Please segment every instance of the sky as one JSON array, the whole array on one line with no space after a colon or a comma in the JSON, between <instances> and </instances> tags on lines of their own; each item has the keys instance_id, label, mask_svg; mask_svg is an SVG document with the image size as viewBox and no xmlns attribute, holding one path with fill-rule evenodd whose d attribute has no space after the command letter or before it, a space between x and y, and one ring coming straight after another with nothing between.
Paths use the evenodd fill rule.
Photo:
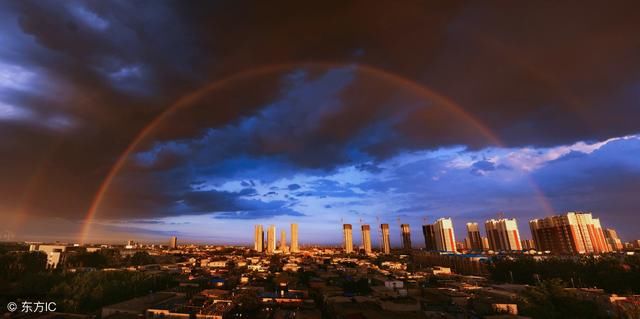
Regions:
<instances>
[{"instance_id":1,"label":"sky","mask_svg":"<svg viewBox=\"0 0 640 319\"><path fill-rule=\"evenodd\" d=\"M255 223L288 229L290 223L299 223L301 244L340 244L342 223L391 224L392 244L400 244L399 223L411 223L414 244L423 245L420 225L444 216L453 218L458 241L465 237L464 223L503 216L516 218L523 238L530 238L528 220L573 211L591 211L605 227L617 229L623 240L640 239L640 47L640 4L636 1L561 3L462 2L389 4L366 1L277 2L245 1L187 2L175 1L1 1L0 6L0 200L0 239L83 242L164 242L175 234L182 242L249 244Z\"/></svg>"}]
</instances>

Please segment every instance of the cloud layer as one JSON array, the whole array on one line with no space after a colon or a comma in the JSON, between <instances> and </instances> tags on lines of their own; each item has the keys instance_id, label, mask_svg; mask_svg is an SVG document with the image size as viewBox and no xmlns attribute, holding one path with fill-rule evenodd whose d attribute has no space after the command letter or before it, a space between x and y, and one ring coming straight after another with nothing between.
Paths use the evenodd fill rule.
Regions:
<instances>
[{"instance_id":1,"label":"cloud layer","mask_svg":"<svg viewBox=\"0 0 640 319\"><path fill-rule=\"evenodd\" d=\"M580 8L559 2L533 6L518 4L372 4L368 2L271 5L257 3L204 3L194 7L183 3L25 2L0 3L0 215L10 217L9 228L19 233L26 217L60 218L73 223L83 218L101 182L132 139L162 110L196 89L238 73L269 65L288 64L275 71L247 76L219 87L162 123L133 154L112 185L98 214L105 223L126 219L157 220L187 216L227 221L300 219L323 226L344 219L406 218L419 223L424 216L451 215L478 219L505 210L525 219L549 210L535 198L541 190L554 210L585 209L608 216L617 224L633 218L639 206L632 193L638 186L637 168L629 156L637 155L636 138L609 140L639 133L640 50L638 2L584 3ZM419 86L450 99L468 115L463 115ZM486 137L489 129L500 141Z\"/></svg>"}]
</instances>

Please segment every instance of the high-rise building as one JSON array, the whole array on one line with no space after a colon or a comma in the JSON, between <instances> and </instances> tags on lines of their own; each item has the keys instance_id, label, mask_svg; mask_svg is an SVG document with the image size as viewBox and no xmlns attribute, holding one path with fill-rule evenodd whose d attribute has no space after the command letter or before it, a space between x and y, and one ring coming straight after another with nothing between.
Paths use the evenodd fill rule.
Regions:
<instances>
[{"instance_id":1,"label":"high-rise building","mask_svg":"<svg viewBox=\"0 0 640 319\"><path fill-rule=\"evenodd\" d=\"M291 226L291 239L290 250L292 253L296 253L299 252L298 239L298 225L294 223L292 223Z\"/></svg>"},{"instance_id":2,"label":"high-rise building","mask_svg":"<svg viewBox=\"0 0 640 319\"><path fill-rule=\"evenodd\" d=\"M412 245L411 244L411 238L410 228L409 224L401 224L401 231L402 239L403 249L408 250L410 250Z\"/></svg>"},{"instance_id":3,"label":"high-rise building","mask_svg":"<svg viewBox=\"0 0 640 319\"><path fill-rule=\"evenodd\" d=\"M261 225L255 225L254 230L254 250L257 252L263 252L264 248L264 235L263 226Z\"/></svg>"},{"instance_id":4,"label":"high-rise building","mask_svg":"<svg viewBox=\"0 0 640 319\"><path fill-rule=\"evenodd\" d=\"M489 242L490 249L497 251L517 251L522 250L520 236L516 221L514 218L508 219L502 218L500 219L490 219L485 222L485 228Z\"/></svg>"},{"instance_id":5,"label":"high-rise building","mask_svg":"<svg viewBox=\"0 0 640 319\"><path fill-rule=\"evenodd\" d=\"M430 251L436 251L437 249L436 242L434 225L430 224L426 224L422 226L422 227L425 243L425 250Z\"/></svg>"},{"instance_id":6,"label":"high-rise building","mask_svg":"<svg viewBox=\"0 0 640 319\"><path fill-rule=\"evenodd\" d=\"M352 229L352 225L350 224L344 224L343 227L344 247L345 253L349 254L353 252L353 242Z\"/></svg>"},{"instance_id":7,"label":"high-rise building","mask_svg":"<svg viewBox=\"0 0 640 319\"><path fill-rule=\"evenodd\" d=\"M526 250L529 250L536 249L534 241L531 239L525 239L521 240L522 249Z\"/></svg>"},{"instance_id":8,"label":"high-rise building","mask_svg":"<svg viewBox=\"0 0 640 319\"><path fill-rule=\"evenodd\" d=\"M436 248L438 251L451 252L456 252L456 244L454 232L453 225L451 218L440 218L435 222L434 227L435 236L436 242Z\"/></svg>"},{"instance_id":9,"label":"high-rise building","mask_svg":"<svg viewBox=\"0 0 640 319\"><path fill-rule=\"evenodd\" d=\"M604 233L605 233L605 237L609 246L610 250L615 251L620 251L624 249L624 246L615 229L607 228Z\"/></svg>"},{"instance_id":10,"label":"high-rise building","mask_svg":"<svg viewBox=\"0 0 640 319\"><path fill-rule=\"evenodd\" d=\"M600 253L610 251L609 246L605 238L599 219L593 218L591 213L574 212L570 212L564 215L559 215L538 219L531 220L529 224L535 245L539 251L550 251L557 254L569 254Z\"/></svg>"},{"instance_id":11,"label":"high-rise building","mask_svg":"<svg viewBox=\"0 0 640 319\"><path fill-rule=\"evenodd\" d=\"M271 225L268 227L267 234L267 245L266 250L267 248L267 253L272 254L275 252L276 246L276 229L275 225Z\"/></svg>"},{"instance_id":12,"label":"high-rise building","mask_svg":"<svg viewBox=\"0 0 640 319\"><path fill-rule=\"evenodd\" d=\"M386 254L390 254L390 242L389 225L387 224L382 224L380 225L381 229L381 236L382 234L381 247L382 253Z\"/></svg>"},{"instance_id":13,"label":"high-rise building","mask_svg":"<svg viewBox=\"0 0 640 319\"><path fill-rule=\"evenodd\" d=\"M480 231L477 223L473 222L471 222L466 224L467 230L468 246L467 248L473 251L481 251L483 250L482 245L482 240Z\"/></svg>"},{"instance_id":14,"label":"high-rise building","mask_svg":"<svg viewBox=\"0 0 640 319\"><path fill-rule=\"evenodd\" d=\"M490 249L489 245L489 241L487 237L482 237L482 250L485 251Z\"/></svg>"},{"instance_id":15,"label":"high-rise building","mask_svg":"<svg viewBox=\"0 0 640 319\"><path fill-rule=\"evenodd\" d=\"M366 254L370 254L372 252L371 241L370 226L367 224L361 226L362 236L362 243L364 251Z\"/></svg>"},{"instance_id":16,"label":"high-rise building","mask_svg":"<svg viewBox=\"0 0 640 319\"><path fill-rule=\"evenodd\" d=\"M176 236L172 236L170 240L169 247L171 249L177 249L177 238Z\"/></svg>"},{"instance_id":17,"label":"high-rise building","mask_svg":"<svg viewBox=\"0 0 640 319\"><path fill-rule=\"evenodd\" d=\"M283 228L281 231L280 243L279 250L284 253L288 252L288 250L286 238L286 232Z\"/></svg>"}]
</instances>

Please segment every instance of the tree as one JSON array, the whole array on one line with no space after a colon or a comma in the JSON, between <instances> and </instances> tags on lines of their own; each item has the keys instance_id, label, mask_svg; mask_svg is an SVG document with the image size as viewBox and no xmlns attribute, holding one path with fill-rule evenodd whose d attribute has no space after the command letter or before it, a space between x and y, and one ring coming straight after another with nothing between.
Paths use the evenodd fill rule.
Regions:
<instances>
[{"instance_id":1,"label":"tree","mask_svg":"<svg viewBox=\"0 0 640 319\"><path fill-rule=\"evenodd\" d=\"M137 252L132 256L130 260L130 264L134 266L146 265L155 263L154 259L147 252L143 251L138 251L140 252Z\"/></svg>"}]
</instances>

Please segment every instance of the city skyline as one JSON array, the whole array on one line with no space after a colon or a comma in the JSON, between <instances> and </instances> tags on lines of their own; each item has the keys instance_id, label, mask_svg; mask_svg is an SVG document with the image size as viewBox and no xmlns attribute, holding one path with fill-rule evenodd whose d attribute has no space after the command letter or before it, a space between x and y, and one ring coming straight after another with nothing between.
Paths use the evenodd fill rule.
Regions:
<instances>
[{"instance_id":1,"label":"city skyline","mask_svg":"<svg viewBox=\"0 0 640 319\"><path fill-rule=\"evenodd\" d=\"M587 211L602 218L602 229L614 228L623 240L638 238L640 170L640 119L637 52L640 42L634 4L607 5L595 3L582 6L579 13L567 2L528 7L515 4L407 4L396 6L363 3L302 5L290 2L285 12L261 3L243 28L234 22L246 16L246 6L210 3L197 10L183 3L102 4L74 2L60 6L52 2L0 2L0 210L2 239L99 243L134 237L141 242L165 242L172 235L184 242L249 244L252 224L275 225L281 228L294 221L306 232L300 242L327 244L341 241L340 224L351 223L357 232L361 221L372 226L372 241L377 243L379 224L390 224L390 241L395 247L400 239L398 222L411 225L411 245L422 244L422 222L451 216L456 235L466 234L465 223L496 218L501 211L519 221L522 239L532 238L523 222L572 211ZM510 17L527 16L521 22Z\"/></svg>"}]
</instances>

